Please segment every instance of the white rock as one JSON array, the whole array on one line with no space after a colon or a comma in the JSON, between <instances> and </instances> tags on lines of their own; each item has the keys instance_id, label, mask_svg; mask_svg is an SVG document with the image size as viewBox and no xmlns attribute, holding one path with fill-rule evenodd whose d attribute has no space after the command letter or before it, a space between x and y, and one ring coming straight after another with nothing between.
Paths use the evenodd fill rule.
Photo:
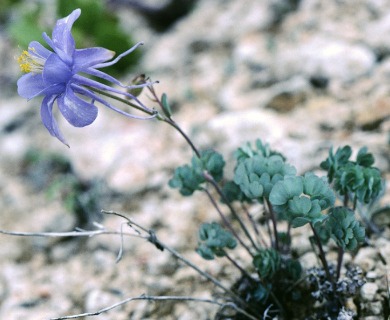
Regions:
<instances>
[{"instance_id":1,"label":"white rock","mask_svg":"<svg viewBox=\"0 0 390 320\"><path fill-rule=\"evenodd\" d=\"M361 320L383 320L383 317L377 316L369 316L365 317L362 317Z\"/></svg>"},{"instance_id":2,"label":"white rock","mask_svg":"<svg viewBox=\"0 0 390 320\"><path fill-rule=\"evenodd\" d=\"M383 306L381 301L374 301L369 304L369 308L368 309L371 314L381 316L379 315L383 315Z\"/></svg>"},{"instance_id":3,"label":"white rock","mask_svg":"<svg viewBox=\"0 0 390 320\"><path fill-rule=\"evenodd\" d=\"M313 252L308 252L301 256L299 262L300 260L301 266L305 269L307 269L313 267L318 267L319 265L319 259L315 253Z\"/></svg>"},{"instance_id":4,"label":"white rock","mask_svg":"<svg viewBox=\"0 0 390 320\"><path fill-rule=\"evenodd\" d=\"M119 295L118 297L118 295L111 292L98 289L94 289L87 293L84 306L86 311L89 312L95 312L101 309L109 306L121 300Z\"/></svg>"},{"instance_id":5,"label":"white rock","mask_svg":"<svg viewBox=\"0 0 390 320\"><path fill-rule=\"evenodd\" d=\"M377 246L380 253L383 258L384 259L385 259L387 264L389 264L390 260L390 242L387 240L383 239L378 239L378 243Z\"/></svg>"},{"instance_id":6,"label":"white rock","mask_svg":"<svg viewBox=\"0 0 390 320\"><path fill-rule=\"evenodd\" d=\"M271 112L259 110L249 110L251 111L231 112L227 112L215 117L196 131L197 133L196 139L202 142L203 147L208 146L220 146L220 150L227 154L247 141L253 142L260 137L264 142L271 143L276 141L284 136L284 128L279 125L277 117Z\"/></svg>"},{"instance_id":7,"label":"white rock","mask_svg":"<svg viewBox=\"0 0 390 320\"><path fill-rule=\"evenodd\" d=\"M280 112L287 112L291 111L300 104L301 104L305 101L306 97L310 90L310 84L306 79L301 76L296 76L292 78L274 85L268 90L269 94L269 99L266 103L266 108L270 108Z\"/></svg>"},{"instance_id":8,"label":"white rock","mask_svg":"<svg viewBox=\"0 0 390 320\"><path fill-rule=\"evenodd\" d=\"M269 45L269 39L265 36L258 32L252 32L254 33L249 33L240 38L238 38L233 51L233 58L236 62L241 63L254 64L261 65L269 63L272 55L268 47Z\"/></svg>"},{"instance_id":9,"label":"white rock","mask_svg":"<svg viewBox=\"0 0 390 320\"><path fill-rule=\"evenodd\" d=\"M366 273L366 278L370 281L375 281L378 277L378 276L377 272L373 271L370 271Z\"/></svg>"},{"instance_id":10,"label":"white rock","mask_svg":"<svg viewBox=\"0 0 390 320\"><path fill-rule=\"evenodd\" d=\"M374 53L365 46L356 44L352 44L338 39L334 39L322 36L314 36L300 45L291 47L281 50L276 59L275 68L281 79L300 73L306 75L307 77L320 76L345 82L352 81L360 77L370 73L375 65L376 58Z\"/></svg>"},{"instance_id":11,"label":"white rock","mask_svg":"<svg viewBox=\"0 0 390 320\"><path fill-rule=\"evenodd\" d=\"M30 114L26 108L26 103L21 97L16 99L11 99L3 100L0 106L0 153L2 157L6 157L12 159L11 162L21 158L27 150L31 147L28 140L28 134L26 134L27 129L30 125L29 120L36 119L35 114L33 118L31 112ZM15 130L10 132L5 131L6 128L14 124L16 125ZM18 126L18 122L20 122L19 128Z\"/></svg>"},{"instance_id":12,"label":"white rock","mask_svg":"<svg viewBox=\"0 0 390 320\"><path fill-rule=\"evenodd\" d=\"M369 46L373 47L373 48L381 53L389 53L390 43L390 13L387 14L380 19L374 21L367 25L365 32L365 40Z\"/></svg>"},{"instance_id":13,"label":"white rock","mask_svg":"<svg viewBox=\"0 0 390 320\"><path fill-rule=\"evenodd\" d=\"M375 283L365 283L361 288L360 293L363 300L369 301L373 301L376 293L377 293L378 289L378 285Z\"/></svg>"},{"instance_id":14,"label":"white rock","mask_svg":"<svg viewBox=\"0 0 390 320\"><path fill-rule=\"evenodd\" d=\"M377 258L377 252L374 248L370 247L363 247L365 248L360 248L358 253L355 257L354 262L355 263L359 266L366 272L371 270L375 267Z\"/></svg>"}]
</instances>

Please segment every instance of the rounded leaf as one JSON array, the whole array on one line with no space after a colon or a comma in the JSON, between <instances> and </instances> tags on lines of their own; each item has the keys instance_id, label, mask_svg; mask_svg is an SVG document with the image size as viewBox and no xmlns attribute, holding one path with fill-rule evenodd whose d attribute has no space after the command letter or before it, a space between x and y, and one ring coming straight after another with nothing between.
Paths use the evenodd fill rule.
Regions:
<instances>
[{"instance_id":1,"label":"rounded leaf","mask_svg":"<svg viewBox=\"0 0 390 320\"><path fill-rule=\"evenodd\" d=\"M272 189L270 195L269 199L272 205L278 206L287 204L288 200L292 199L295 196L300 196L303 192L303 188L302 177L296 176L288 176L283 180L276 183Z\"/></svg>"},{"instance_id":2,"label":"rounded leaf","mask_svg":"<svg viewBox=\"0 0 390 320\"><path fill-rule=\"evenodd\" d=\"M353 211L345 207L335 207L330 211L328 220L326 221L326 225L330 232L331 237L334 239L338 246L339 246L344 250L352 251L356 249L359 244L365 242L365 230L363 226L356 219Z\"/></svg>"},{"instance_id":3,"label":"rounded leaf","mask_svg":"<svg viewBox=\"0 0 390 320\"><path fill-rule=\"evenodd\" d=\"M280 255L276 250L272 249L265 249L260 251L254 256L253 263L260 276L263 280L267 279L271 279L280 268L281 264L281 259Z\"/></svg>"},{"instance_id":4,"label":"rounded leaf","mask_svg":"<svg viewBox=\"0 0 390 320\"><path fill-rule=\"evenodd\" d=\"M224 229L217 223L213 222L214 223L205 223L200 226L198 233L199 238L199 242L198 247L196 251L204 258L208 260L213 259L214 255L218 257L222 257L226 255L225 249L233 249L237 246L237 242L233 235L228 231Z\"/></svg>"}]
</instances>

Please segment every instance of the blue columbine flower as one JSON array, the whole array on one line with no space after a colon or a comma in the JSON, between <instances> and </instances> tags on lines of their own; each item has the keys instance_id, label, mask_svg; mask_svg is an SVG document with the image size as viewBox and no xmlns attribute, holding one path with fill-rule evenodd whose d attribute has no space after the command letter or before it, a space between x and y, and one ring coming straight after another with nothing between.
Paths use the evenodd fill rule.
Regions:
<instances>
[{"instance_id":1,"label":"blue columbine flower","mask_svg":"<svg viewBox=\"0 0 390 320\"><path fill-rule=\"evenodd\" d=\"M39 96L43 96L41 107L41 116L43 123L51 134L67 145L53 116L53 105L56 100L58 107L62 114L70 124L76 127L83 127L89 125L96 119L98 111L94 103L98 102L124 115L134 118L148 119L155 116L156 112L142 104L137 98L125 90L121 91L84 76L82 74L100 78L124 88L131 89L145 87L152 83L144 83L139 85L127 86L111 76L97 69L115 64L118 60L132 52L142 43L137 44L111 61L114 56L114 52L104 48L97 47L82 49L76 49L74 39L71 33L72 24L77 20L81 13L81 9L76 9L68 16L57 21L52 33L52 39L44 32L43 38L53 51L47 49L36 41L30 42L28 50L24 51L18 59L21 70L26 73L17 82L19 96L29 99ZM96 94L96 90L122 95L133 100L138 108L151 115L145 118L133 115L116 108Z\"/></svg>"}]
</instances>

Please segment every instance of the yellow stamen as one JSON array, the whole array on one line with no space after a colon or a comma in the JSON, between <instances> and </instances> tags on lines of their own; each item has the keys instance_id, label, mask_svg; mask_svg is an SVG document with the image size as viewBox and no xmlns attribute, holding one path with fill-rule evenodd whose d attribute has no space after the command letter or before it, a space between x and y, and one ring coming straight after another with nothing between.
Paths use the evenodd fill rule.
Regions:
<instances>
[{"instance_id":1,"label":"yellow stamen","mask_svg":"<svg viewBox=\"0 0 390 320\"><path fill-rule=\"evenodd\" d=\"M41 73L46 59L41 56L37 54L35 48L30 47L28 50L23 50L22 54L17 58L17 61L19 65L22 72L28 73L30 72Z\"/></svg>"}]
</instances>

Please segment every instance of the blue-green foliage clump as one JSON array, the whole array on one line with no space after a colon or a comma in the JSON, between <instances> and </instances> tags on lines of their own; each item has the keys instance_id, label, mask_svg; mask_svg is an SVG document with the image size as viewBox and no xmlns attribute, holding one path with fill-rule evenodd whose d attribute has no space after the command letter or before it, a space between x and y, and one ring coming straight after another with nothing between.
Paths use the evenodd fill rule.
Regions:
<instances>
[{"instance_id":1,"label":"blue-green foliage clump","mask_svg":"<svg viewBox=\"0 0 390 320\"><path fill-rule=\"evenodd\" d=\"M299 261L294 259L288 259L284 261L284 265L283 270L285 270L284 274L283 272L283 276L284 276L291 279L291 280L296 281L301 278L302 272L302 267Z\"/></svg>"},{"instance_id":2,"label":"blue-green foliage clump","mask_svg":"<svg viewBox=\"0 0 390 320\"><path fill-rule=\"evenodd\" d=\"M356 201L371 203L380 195L383 185L379 170L373 166L375 158L364 148L360 149L355 161L351 161L352 149L348 146L340 148L334 153L331 148L328 158L321 163L321 168L327 170L327 177L319 177L311 171L298 176L295 168L286 162L286 158L280 153L272 149L258 139L254 146L248 143L236 150L235 155L236 162L233 181L223 180L223 168L225 163L221 155L213 151L207 151L193 157L190 165L185 165L177 169L169 183L170 187L177 188L184 195L190 195L196 190L205 190L205 183L210 182L214 186L222 202L226 204L232 214L225 217L222 209L217 209L230 231L226 231L216 223L202 225L199 231L199 243L197 251L203 258L209 260L226 255L226 249L234 249L239 243L252 257L252 266L247 266L251 272L243 271L239 264L233 263L242 273L242 278L232 287L250 306L248 310L266 310L271 304L288 306L290 313L295 313L293 305L304 297L312 304L321 297L327 301L315 314L322 314L319 318L337 318L344 306L345 299L350 296L342 284L353 282L356 294L363 283L362 279L349 279L350 274L346 273L345 278L340 278L343 251L356 251L365 240L365 226L355 217ZM303 227L308 224L312 229L308 236L313 246L317 247L322 267L315 271L313 281L304 281L302 266L292 251L291 228ZM336 266L328 262L323 247L332 238L339 248ZM261 221L265 222L269 237L266 241L255 241L248 229L260 236L256 226ZM264 215L261 219L253 220L246 206L255 203L263 204ZM343 205L335 208L336 194L344 196ZM237 213L233 207L234 202L240 202L243 212ZM245 216L250 219L250 229L243 222ZM282 231L280 225L282 220L284 226ZM254 270L258 278L252 276ZM311 294L307 295L307 290L312 290ZM251 248L244 244L251 243ZM314 280L318 280L314 286Z\"/></svg>"},{"instance_id":3,"label":"blue-green foliage clump","mask_svg":"<svg viewBox=\"0 0 390 320\"><path fill-rule=\"evenodd\" d=\"M251 199L257 199L261 200L261 198L266 197L268 198L272 188L278 181L282 180L285 175L294 175L296 172L295 168L290 165L285 163L282 157L278 155L274 155L267 157L260 155L255 155L252 157L239 161L235 171L234 182L239 185L241 190L245 195L247 197Z\"/></svg>"},{"instance_id":4,"label":"blue-green foliage clump","mask_svg":"<svg viewBox=\"0 0 390 320\"><path fill-rule=\"evenodd\" d=\"M260 278L264 280L268 279L272 279L272 278L280 268L281 264L281 260L280 253L275 250L271 248L270 249L266 249L258 251L256 255L254 256L253 260L253 264L259 274Z\"/></svg>"},{"instance_id":5,"label":"blue-green foliage clump","mask_svg":"<svg viewBox=\"0 0 390 320\"><path fill-rule=\"evenodd\" d=\"M277 212L291 223L293 227L297 227L305 225L307 223L312 223L314 224L323 220L326 216L322 214L322 211L333 205L335 201L335 197L333 192L327 183L327 182L312 173L308 173L303 176L286 176L284 180L280 181L275 185L270 194L270 201L275 211Z\"/></svg>"},{"instance_id":6,"label":"blue-green foliage clump","mask_svg":"<svg viewBox=\"0 0 390 320\"><path fill-rule=\"evenodd\" d=\"M285 157L280 153L271 149L268 144L264 144L261 140L257 139L253 147L249 142L238 148L234 154L237 162L235 172L234 181L227 181L223 187L224 194L229 202L237 201L244 202L252 202L252 200L257 200L262 201L262 197L268 197L271 189L274 184L286 174L295 174L295 168L285 163Z\"/></svg>"},{"instance_id":7,"label":"blue-green foliage clump","mask_svg":"<svg viewBox=\"0 0 390 320\"><path fill-rule=\"evenodd\" d=\"M249 142L238 148L235 152L235 157L237 161L237 162L241 162L243 160L254 157L254 156L259 155L263 157L268 158L274 155L280 156L284 162L286 160L283 154L270 148L269 144L265 144L259 139L258 138L255 142L255 146L253 147Z\"/></svg>"},{"instance_id":8,"label":"blue-green foliage clump","mask_svg":"<svg viewBox=\"0 0 390 320\"><path fill-rule=\"evenodd\" d=\"M192 166L188 165L183 165L185 166L178 167L175 171L173 178L169 182L169 186L172 188L178 188L181 194L185 196L189 196L193 194L197 190L202 190L201 184L205 182L203 175L198 173Z\"/></svg>"},{"instance_id":9,"label":"blue-green foliage clump","mask_svg":"<svg viewBox=\"0 0 390 320\"><path fill-rule=\"evenodd\" d=\"M356 220L354 213L351 209L344 207L335 207L330 211L326 226L330 232L331 236L337 244L340 247L344 250L353 251L357 249L358 245L363 243L365 240L365 229L360 222Z\"/></svg>"},{"instance_id":10,"label":"blue-green foliage clump","mask_svg":"<svg viewBox=\"0 0 390 320\"><path fill-rule=\"evenodd\" d=\"M266 285L264 285L260 283L254 291L253 294L253 300L254 300L258 303L264 304L267 300L269 297L270 292L272 288L272 287L270 284Z\"/></svg>"},{"instance_id":11,"label":"blue-green foliage clump","mask_svg":"<svg viewBox=\"0 0 390 320\"><path fill-rule=\"evenodd\" d=\"M237 241L230 232L224 229L217 223L213 222L214 223L206 223L202 224L200 228L198 233L199 239L198 247L196 250L204 259L208 260L212 260L216 257L222 257L226 255L225 249L234 249L237 245Z\"/></svg>"},{"instance_id":12,"label":"blue-green foliage clump","mask_svg":"<svg viewBox=\"0 0 390 320\"><path fill-rule=\"evenodd\" d=\"M206 182L205 174L206 172L212 176L217 182L222 179L225 162L222 156L218 153L212 150L208 150L201 152L200 157L194 156L191 161L191 165L185 165L176 169L173 178L169 182L169 186L173 188L178 188L181 194L185 196L192 195L197 190L202 190L202 184Z\"/></svg>"},{"instance_id":13,"label":"blue-green foliage clump","mask_svg":"<svg viewBox=\"0 0 390 320\"><path fill-rule=\"evenodd\" d=\"M333 153L333 147L330 148L328 157L325 161L321 162L321 168L328 171L328 179L330 183L332 182L337 171L344 166L349 162L349 159L352 154L352 150L350 146L345 146L342 148L338 148L336 152L337 153Z\"/></svg>"},{"instance_id":14,"label":"blue-green foliage clump","mask_svg":"<svg viewBox=\"0 0 390 320\"><path fill-rule=\"evenodd\" d=\"M235 155L237 163L235 168L234 183L240 187L242 193L249 199L262 200L263 197L268 198L273 185L287 175L296 175L296 169L285 162L285 157L280 153L271 149L268 144L263 144L261 140L257 140L254 148L248 143L236 150Z\"/></svg>"},{"instance_id":15,"label":"blue-green foliage clump","mask_svg":"<svg viewBox=\"0 0 390 320\"><path fill-rule=\"evenodd\" d=\"M345 195L349 193L355 194L358 200L362 203L369 203L371 200L376 198L382 190L381 179L380 173L378 169L374 168L369 168L354 164L348 164L340 170L340 173L336 175L335 180L335 188L341 195Z\"/></svg>"},{"instance_id":16,"label":"blue-green foliage clump","mask_svg":"<svg viewBox=\"0 0 390 320\"><path fill-rule=\"evenodd\" d=\"M330 183L334 182L334 188L341 196L352 196L361 203L369 203L379 196L383 188L383 185L380 172L377 168L373 166L375 160L372 154L368 152L366 147L361 148L357 155L356 161L349 160L352 154L352 149L348 146L338 149L334 154L332 148L330 149L328 158L320 164L322 168L328 171L328 179Z\"/></svg>"},{"instance_id":17,"label":"blue-green foliage clump","mask_svg":"<svg viewBox=\"0 0 390 320\"><path fill-rule=\"evenodd\" d=\"M247 202L249 203L252 202L252 199L248 198L241 190L239 186L233 181L228 181L223 185L222 190L225 196L225 200L222 200L222 202L227 202L232 203L230 202L238 201L242 203Z\"/></svg>"}]
</instances>

